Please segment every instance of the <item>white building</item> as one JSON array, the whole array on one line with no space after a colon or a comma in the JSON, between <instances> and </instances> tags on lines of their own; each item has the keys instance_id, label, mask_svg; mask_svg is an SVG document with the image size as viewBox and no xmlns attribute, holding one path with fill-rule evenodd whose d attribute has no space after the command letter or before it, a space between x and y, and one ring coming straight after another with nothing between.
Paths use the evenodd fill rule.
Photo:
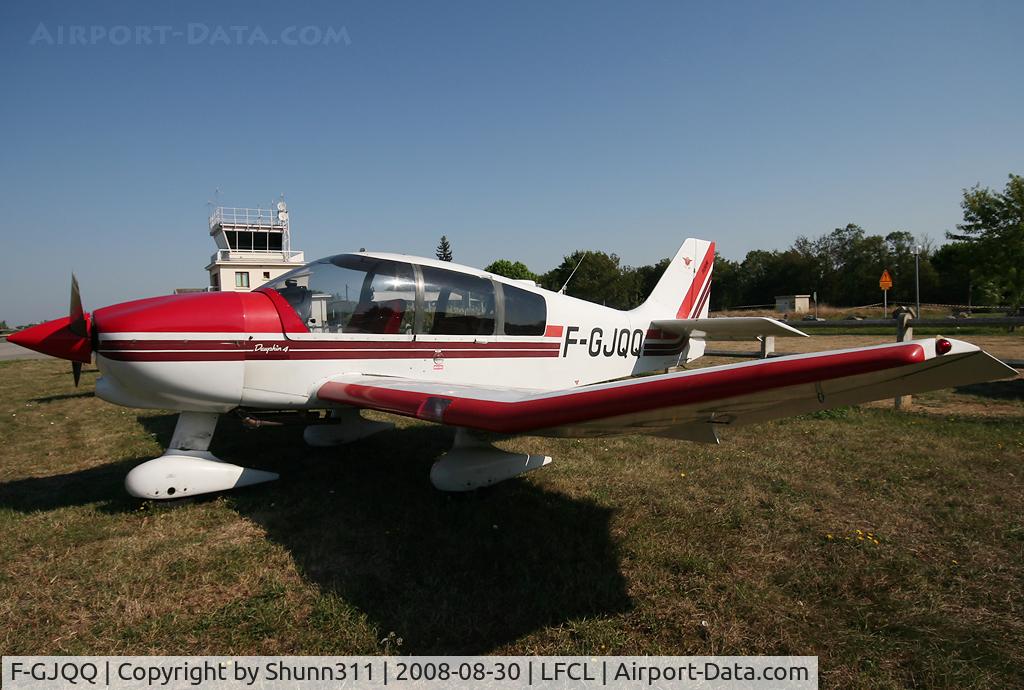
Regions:
<instances>
[{"instance_id":1,"label":"white building","mask_svg":"<svg viewBox=\"0 0 1024 690\"><path fill-rule=\"evenodd\" d=\"M206 269L210 275L210 291L250 291L305 263L303 251L291 251L289 228L289 213L284 200L267 209L233 208L217 207L209 218L209 232L218 247Z\"/></svg>"},{"instance_id":2,"label":"white building","mask_svg":"<svg viewBox=\"0 0 1024 690\"><path fill-rule=\"evenodd\" d=\"M775 296L776 308L776 312L787 313L807 313L810 309L811 295L787 295L783 296Z\"/></svg>"}]
</instances>

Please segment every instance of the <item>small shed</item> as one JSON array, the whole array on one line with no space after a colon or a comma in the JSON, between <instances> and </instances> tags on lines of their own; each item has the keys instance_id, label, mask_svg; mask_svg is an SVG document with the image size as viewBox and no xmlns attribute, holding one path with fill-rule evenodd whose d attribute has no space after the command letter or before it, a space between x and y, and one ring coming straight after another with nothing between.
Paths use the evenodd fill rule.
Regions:
<instances>
[{"instance_id":1,"label":"small shed","mask_svg":"<svg viewBox=\"0 0 1024 690\"><path fill-rule=\"evenodd\" d=\"M807 313L810 309L810 304L811 296L807 294L802 295L793 295L775 296L775 307L777 312L784 313Z\"/></svg>"}]
</instances>

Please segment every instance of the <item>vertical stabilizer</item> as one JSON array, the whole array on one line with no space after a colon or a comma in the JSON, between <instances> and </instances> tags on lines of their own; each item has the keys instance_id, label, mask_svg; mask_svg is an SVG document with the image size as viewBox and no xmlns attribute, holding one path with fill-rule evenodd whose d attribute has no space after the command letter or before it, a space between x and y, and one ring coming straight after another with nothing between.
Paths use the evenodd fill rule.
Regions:
<instances>
[{"instance_id":1,"label":"vertical stabilizer","mask_svg":"<svg viewBox=\"0 0 1024 690\"><path fill-rule=\"evenodd\" d=\"M681 246L647 300L636 310L653 319L689 319L706 317L708 313L712 273L715 255L715 243L690 237Z\"/></svg>"}]
</instances>

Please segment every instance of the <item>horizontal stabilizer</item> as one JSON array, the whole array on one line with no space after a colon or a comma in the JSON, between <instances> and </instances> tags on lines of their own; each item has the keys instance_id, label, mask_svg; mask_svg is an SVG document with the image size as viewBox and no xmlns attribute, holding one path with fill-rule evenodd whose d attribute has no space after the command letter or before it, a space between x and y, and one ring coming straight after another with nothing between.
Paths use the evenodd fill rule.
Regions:
<instances>
[{"instance_id":1,"label":"horizontal stabilizer","mask_svg":"<svg viewBox=\"0 0 1024 690\"><path fill-rule=\"evenodd\" d=\"M651 323L651 328L675 335L685 335L706 340L750 340L765 336L786 337L808 337L803 332L774 319L766 317L722 317L712 318L656 320Z\"/></svg>"}]
</instances>

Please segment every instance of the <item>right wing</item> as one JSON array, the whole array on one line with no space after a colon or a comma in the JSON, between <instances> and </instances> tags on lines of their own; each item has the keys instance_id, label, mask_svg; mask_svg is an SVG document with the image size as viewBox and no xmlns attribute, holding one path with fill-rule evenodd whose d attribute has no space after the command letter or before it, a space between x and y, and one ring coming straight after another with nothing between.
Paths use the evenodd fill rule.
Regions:
<instances>
[{"instance_id":1,"label":"right wing","mask_svg":"<svg viewBox=\"0 0 1024 690\"><path fill-rule=\"evenodd\" d=\"M460 427L503 433L577 437L640 433L716 443L719 426L737 426L902 395L1016 376L1016 372L970 343L950 339L951 349L947 354L937 354L935 338L888 345L797 355L618 381L550 392L535 392L478 385L459 385L383 376L342 376L324 383L315 394L322 401L379 410Z\"/></svg>"}]
</instances>

